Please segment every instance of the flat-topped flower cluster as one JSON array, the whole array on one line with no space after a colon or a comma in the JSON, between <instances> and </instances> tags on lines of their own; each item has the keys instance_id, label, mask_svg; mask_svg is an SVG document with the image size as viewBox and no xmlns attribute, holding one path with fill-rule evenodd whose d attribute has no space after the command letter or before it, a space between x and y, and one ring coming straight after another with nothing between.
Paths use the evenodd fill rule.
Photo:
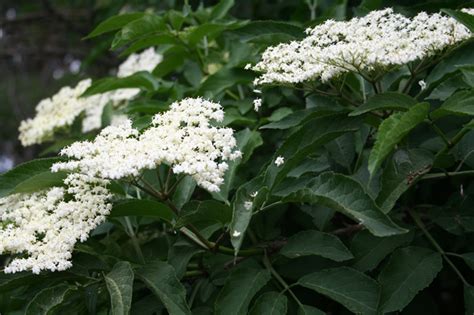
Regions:
<instances>
[{"instance_id":1,"label":"flat-topped flower cluster","mask_svg":"<svg viewBox=\"0 0 474 315\"><path fill-rule=\"evenodd\" d=\"M23 146L27 146L44 142L53 138L55 132L59 129L71 126L75 120L83 113L85 118L82 121L82 131L85 132L100 128L102 123L102 113L105 106L109 103L118 106L129 100L135 98L141 91L137 88L125 88L112 91L87 97L80 97L91 85L92 79L86 79L79 82L74 88L68 87L63 87L58 93L51 97L43 100L37 105L35 117L21 122L19 129L20 133L19 138ZM117 77L126 77L140 71L151 71L162 61L162 55L157 53L154 48L149 48L141 53L130 55L124 63L119 66Z\"/></svg>"},{"instance_id":2,"label":"flat-topped flower cluster","mask_svg":"<svg viewBox=\"0 0 474 315\"><path fill-rule=\"evenodd\" d=\"M76 171L91 176L109 179L115 179L137 177L145 169L153 169L163 163L172 166L174 174L187 174L193 177L200 186L210 191L218 191L223 181L224 174L228 167L227 161L232 160L240 156L240 152L235 150L236 144L232 129L215 126L211 122L221 122L224 117L223 109L219 104L199 98L189 98L173 103L168 111L154 116L151 126L141 133L133 127L130 120L118 126L111 126L104 128L94 141L77 142L62 150L61 154L73 159L66 162L61 162L53 165L53 171L63 170L70 171Z\"/></svg>"},{"instance_id":3,"label":"flat-topped flower cluster","mask_svg":"<svg viewBox=\"0 0 474 315\"><path fill-rule=\"evenodd\" d=\"M363 74L368 74L389 71L395 67L405 65L409 63L431 57L471 37L471 32L463 25L450 17L439 14L429 14L422 12L411 19L400 14L395 13L389 8L378 11L373 11L364 17L354 18L348 21L339 21L329 20L322 24L306 30L308 36L302 40L285 43L266 49L262 56L262 60L251 68L262 74L254 80L254 85L275 84L291 85L316 80L326 82L347 72L355 72ZM473 9L463 9L465 13L474 14Z\"/></svg>"},{"instance_id":4,"label":"flat-topped flower cluster","mask_svg":"<svg viewBox=\"0 0 474 315\"><path fill-rule=\"evenodd\" d=\"M109 201L111 195L107 188L108 181L80 174L69 174L64 182L66 187L55 187L32 193L24 193L14 194L0 199L0 254L10 254L15 255L7 264L4 270L5 273L13 273L30 270L36 274L43 270L58 271L64 270L72 266L71 261L73 248L77 241L85 241L92 230L105 220L111 209Z\"/></svg>"}]
</instances>

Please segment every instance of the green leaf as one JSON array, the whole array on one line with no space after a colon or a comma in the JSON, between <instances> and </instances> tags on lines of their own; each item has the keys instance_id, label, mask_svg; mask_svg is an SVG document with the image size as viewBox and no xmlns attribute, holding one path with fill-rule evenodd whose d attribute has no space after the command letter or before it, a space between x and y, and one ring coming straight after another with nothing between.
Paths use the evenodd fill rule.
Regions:
<instances>
[{"instance_id":1,"label":"green leaf","mask_svg":"<svg viewBox=\"0 0 474 315\"><path fill-rule=\"evenodd\" d=\"M369 157L369 163L368 168L372 176L376 170L381 164L386 157L393 149L406 135L426 118L429 110L429 103L421 103L412 107L406 112L393 114L382 122L379 128L376 141Z\"/></svg>"},{"instance_id":2,"label":"green leaf","mask_svg":"<svg viewBox=\"0 0 474 315\"><path fill-rule=\"evenodd\" d=\"M457 66L462 65L468 65L474 63L474 54L472 54L474 47L474 42L468 40L465 44L455 50L450 54L446 57L441 60L433 69L429 74L425 80L429 88L434 85L440 82L440 80L458 70Z\"/></svg>"},{"instance_id":3,"label":"green leaf","mask_svg":"<svg viewBox=\"0 0 474 315\"><path fill-rule=\"evenodd\" d=\"M405 111L417 104L416 100L408 95L394 92L387 92L385 93L377 94L370 98L363 104L349 114L351 116L356 116L364 114L372 111L383 110L396 110Z\"/></svg>"},{"instance_id":4,"label":"green leaf","mask_svg":"<svg viewBox=\"0 0 474 315\"><path fill-rule=\"evenodd\" d=\"M384 213L388 213L393 207L402 194L410 188L415 183L417 178L426 172L432 164L434 159L433 155L429 151L418 149L411 150L400 150L395 153L384 169L381 179L381 189L376 199L377 204L379 205Z\"/></svg>"},{"instance_id":5,"label":"green leaf","mask_svg":"<svg viewBox=\"0 0 474 315\"><path fill-rule=\"evenodd\" d=\"M66 284L59 284L59 285L48 287L42 290L33 297L26 307L25 315L44 315L53 314L55 308L61 305L66 300L66 296L72 291L77 289L77 287Z\"/></svg>"},{"instance_id":6,"label":"green leaf","mask_svg":"<svg viewBox=\"0 0 474 315\"><path fill-rule=\"evenodd\" d=\"M258 297L249 313L251 315L283 315L287 314L287 299L285 295L274 291L270 291L263 294Z\"/></svg>"},{"instance_id":7,"label":"green leaf","mask_svg":"<svg viewBox=\"0 0 474 315\"><path fill-rule=\"evenodd\" d=\"M358 118L346 117L346 114L332 113L322 117L318 117L307 121L299 130L291 135L276 152L265 173L265 184L272 189L282 181L290 171L299 166L301 162L305 159L319 147L343 134L352 131L356 131L359 127L362 121ZM284 157L285 162L279 166L274 163L278 156ZM334 121L338 121L338 124L334 124Z\"/></svg>"},{"instance_id":8,"label":"green leaf","mask_svg":"<svg viewBox=\"0 0 474 315\"><path fill-rule=\"evenodd\" d=\"M302 187L297 187L280 192L279 196L286 196L283 200L298 202L306 202L314 204L319 204L331 208L344 214L352 218L365 226L373 235L382 237L387 236L405 233L409 231L398 226L386 215L381 211L375 203L365 191L358 181L344 175L328 172L320 175Z\"/></svg>"},{"instance_id":9,"label":"green leaf","mask_svg":"<svg viewBox=\"0 0 474 315\"><path fill-rule=\"evenodd\" d=\"M173 266L176 272L178 279L181 279L185 274L187 266L190 260L195 254L203 252L203 250L193 245L188 244L190 243L177 241L176 243L169 247L168 254L168 263Z\"/></svg>"},{"instance_id":10,"label":"green leaf","mask_svg":"<svg viewBox=\"0 0 474 315\"><path fill-rule=\"evenodd\" d=\"M179 209L191 199L192 194L193 194L196 187L196 181L190 176L185 176L177 186L175 190L175 192L173 196L173 204Z\"/></svg>"},{"instance_id":11,"label":"green leaf","mask_svg":"<svg viewBox=\"0 0 474 315\"><path fill-rule=\"evenodd\" d=\"M117 34L112 44L112 49L115 49L128 43L142 38L153 33L158 34L163 32L167 30L166 25L164 21L162 16L155 15L151 14L145 14L139 18L134 20L123 27Z\"/></svg>"},{"instance_id":12,"label":"green leaf","mask_svg":"<svg viewBox=\"0 0 474 315\"><path fill-rule=\"evenodd\" d=\"M298 308L298 315L325 315L326 313L312 306L304 305L303 305Z\"/></svg>"},{"instance_id":13,"label":"green leaf","mask_svg":"<svg viewBox=\"0 0 474 315\"><path fill-rule=\"evenodd\" d=\"M356 154L355 147L355 139L353 133L346 133L333 140L326 145L330 155L335 162L349 170L351 170L351 166L354 160Z\"/></svg>"},{"instance_id":14,"label":"green leaf","mask_svg":"<svg viewBox=\"0 0 474 315\"><path fill-rule=\"evenodd\" d=\"M117 30L123 27L129 23L144 16L144 13L138 12L133 13L126 13L114 16L113 16L102 22L90 33L84 38L87 39L95 37L105 33Z\"/></svg>"},{"instance_id":15,"label":"green leaf","mask_svg":"<svg viewBox=\"0 0 474 315\"><path fill-rule=\"evenodd\" d=\"M464 295L465 313L466 315L469 314L474 314L474 286L465 285L464 288Z\"/></svg>"},{"instance_id":16,"label":"green leaf","mask_svg":"<svg viewBox=\"0 0 474 315\"><path fill-rule=\"evenodd\" d=\"M436 109L431 115L432 119L437 119L447 115L467 115L471 116L474 115L474 89L469 90L462 90L454 94L450 97L442 104L440 108Z\"/></svg>"},{"instance_id":17,"label":"green leaf","mask_svg":"<svg viewBox=\"0 0 474 315\"><path fill-rule=\"evenodd\" d=\"M438 99L444 101L452 95L457 91L463 89L467 89L471 87L470 85L466 83L466 79L463 73L457 72L450 76L442 82L435 88L432 91L425 99Z\"/></svg>"},{"instance_id":18,"label":"green leaf","mask_svg":"<svg viewBox=\"0 0 474 315\"><path fill-rule=\"evenodd\" d=\"M336 236L314 230L309 230L297 233L289 238L287 244L280 250L280 254L290 258L312 255L316 255L337 261L342 261L351 259L354 257L347 248Z\"/></svg>"},{"instance_id":19,"label":"green leaf","mask_svg":"<svg viewBox=\"0 0 474 315\"><path fill-rule=\"evenodd\" d=\"M131 54L149 47L155 47L155 46L171 44L172 45L183 45L176 37L166 33L161 34L153 34L140 39L136 41L132 44L124 51L119 56L127 56Z\"/></svg>"},{"instance_id":20,"label":"green leaf","mask_svg":"<svg viewBox=\"0 0 474 315\"><path fill-rule=\"evenodd\" d=\"M376 281L357 270L346 267L340 267L342 268L327 269L307 275L298 280L298 284L302 286L313 290L328 297L333 300L341 304L354 313L371 314L376 314L380 290Z\"/></svg>"},{"instance_id":21,"label":"green leaf","mask_svg":"<svg viewBox=\"0 0 474 315\"><path fill-rule=\"evenodd\" d=\"M169 313L174 315L191 314L191 312L186 302L186 291L184 287L177 278L173 267L164 262L156 261L137 270L135 274L138 278L144 282L147 286L161 301L165 306Z\"/></svg>"},{"instance_id":22,"label":"green leaf","mask_svg":"<svg viewBox=\"0 0 474 315\"><path fill-rule=\"evenodd\" d=\"M458 21L463 24L472 32L474 32L474 16L470 14L460 11L453 10L449 9L442 9L441 11L449 15L454 18Z\"/></svg>"},{"instance_id":23,"label":"green leaf","mask_svg":"<svg viewBox=\"0 0 474 315\"><path fill-rule=\"evenodd\" d=\"M242 153L242 157L228 162L228 166L229 165L224 177L224 183L220 187L220 191L212 193L213 197L216 199L226 202L228 198L229 193L233 187L236 174L238 168L241 163L246 161L250 158L252 154L255 149L263 144L263 141L261 135L258 131L252 131L247 128L236 133L235 136L237 143L237 149Z\"/></svg>"},{"instance_id":24,"label":"green leaf","mask_svg":"<svg viewBox=\"0 0 474 315\"><path fill-rule=\"evenodd\" d=\"M271 278L269 271L263 269L245 268L238 268L227 278L224 286L219 293L215 302L215 310L214 314L219 315L244 315L248 314L248 308L251 301L254 296Z\"/></svg>"},{"instance_id":25,"label":"green leaf","mask_svg":"<svg viewBox=\"0 0 474 315\"><path fill-rule=\"evenodd\" d=\"M205 23L191 29L187 37L189 44L194 46L198 44L202 40L206 37L208 41L216 37L224 31L234 29L246 24L246 21L229 21L224 23Z\"/></svg>"},{"instance_id":26,"label":"green leaf","mask_svg":"<svg viewBox=\"0 0 474 315\"><path fill-rule=\"evenodd\" d=\"M10 194L31 192L54 186L62 186L66 174L62 172L53 173L49 170L53 164L65 160L61 158L43 158L29 161L19 165L5 173L0 175L0 198Z\"/></svg>"},{"instance_id":27,"label":"green leaf","mask_svg":"<svg viewBox=\"0 0 474 315\"><path fill-rule=\"evenodd\" d=\"M165 220L167 222L171 222L174 217L174 212L166 205L162 203L156 201L143 199L126 199L118 202L114 204L111 212L110 217L136 216L149 217Z\"/></svg>"},{"instance_id":28,"label":"green leaf","mask_svg":"<svg viewBox=\"0 0 474 315\"><path fill-rule=\"evenodd\" d=\"M91 86L86 90L82 96L88 96L92 95L106 92L123 88L137 88L142 89L148 91L155 91L158 87L158 81L150 73L143 71L144 72L139 72L127 77L119 78L114 77L104 78L93 82Z\"/></svg>"},{"instance_id":29,"label":"green leaf","mask_svg":"<svg viewBox=\"0 0 474 315\"><path fill-rule=\"evenodd\" d=\"M220 19L226 16L230 9L234 6L235 2L234 0L221 0L218 4L213 7L210 16L212 20L215 20Z\"/></svg>"},{"instance_id":30,"label":"green leaf","mask_svg":"<svg viewBox=\"0 0 474 315\"><path fill-rule=\"evenodd\" d=\"M189 203L184 206L177 221L175 225L178 228L186 225L190 223L203 222L209 222L218 223L225 226L231 222L232 216L232 212L231 208L227 205L217 201L211 200L204 201L193 201Z\"/></svg>"},{"instance_id":31,"label":"green leaf","mask_svg":"<svg viewBox=\"0 0 474 315\"><path fill-rule=\"evenodd\" d=\"M387 237L375 237L367 231L361 231L354 236L351 243L351 251L355 257L352 267L362 272L370 271L377 267L380 262L397 248L410 243L414 235L412 232L400 235L396 235Z\"/></svg>"},{"instance_id":32,"label":"green leaf","mask_svg":"<svg viewBox=\"0 0 474 315\"><path fill-rule=\"evenodd\" d=\"M235 199L233 203L233 213L229 231L231 235L231 242L235 250L235 255L237 256L253 213L253 209L257 209L263 203L267 196L268 188L262 184L262 177L258 177L241 186L237 191ZM252 197L251 195L257 193L256 197ZM248 206L248 202L252 202L250 206Z\"/></svg>"},{"instance_id":33,"label":"green leaf","mask_svg":"<svg viewBox=\"0 0 474 315\"><path fill-rule=\"evenodd\" d=\"M174 71L183 65L189 54L183 47L179 46L173 46L173 47L165 51L163 55L163 60L154 68L153 75L161 78Z\"/></svg>"},{"instance_id":34,"label":"green leaf","mask_svg":"<svg viewBox=\"0 0 474 315\"><path fill-rule=\"evenodd\" d=\"M231 69L223 68L217 72L207 77L207 79L202 83L198 92L199 95L208 96L215 96L225 90L238 84L246 84L252 81L254 77L250 72L240 69Z\"/></svg>"},{"instance_id":35,"label":"green leaf","mask_svg":"<svg viewBox=\"0 0 474 315\"><path fill-rule=\"evenodd\" d=\"M461 255L464 260L469 267L473 270L474 270L474 252L470 253L466 253Z\"/></svg>"},{"instance_id":36,"label":"green leaf","mask_svg":"<svg viewBox=\"0 0 474 315\"><path fill-rule=\"evenodd\" d=\"M278 129L282 130L287 129L294 127L298 125L306 119L313 113L316 112L312 109L304 109L306 110L302 110L296 111L289 115L278 121L269 123L262 126L258 129Z\"/></svg>"},{"instance_id":37,"label":"green leaf","mask_svg":"<svg viewBox=\"0 0 474 315\"><path fill-rule=\"evenodd\" d=\"M380 302L380 310L386 313L402 310L419 292L431 283L442 268L442 259L440 254L426 248L416 247L407 247L398 250L393 253L389 261L379 275L378 280L382 288Z\"/></svg>"},{"instance_id":38,"label":"green leaf","mask_svg":"<svg viewBox=\"0 0 474 315\"><path fill-rule=\"evenodd\" d=\"M129 314L132 300L133 286L134 275L133 271L129 262L122 261L115 264L110 272L106 275L104 277L108 292L109 292L111 303L111 314L116 315L125 315Z\"/></svg>"},{"instance_id":39,"label":"green leaf","mask_svg":"<svg viewBox=\"0 0 474 315\"><path fill-rule=\"evenodd\" d=\"M240 37L240 40L246 42L257 38L264 35L272 35L281 34L288 35L290 38L297 39L304 37L304 30L300 27L289 23L277 21L272 21L252 21L240 28L232 32Z\"/></svg>"}]
</instances>

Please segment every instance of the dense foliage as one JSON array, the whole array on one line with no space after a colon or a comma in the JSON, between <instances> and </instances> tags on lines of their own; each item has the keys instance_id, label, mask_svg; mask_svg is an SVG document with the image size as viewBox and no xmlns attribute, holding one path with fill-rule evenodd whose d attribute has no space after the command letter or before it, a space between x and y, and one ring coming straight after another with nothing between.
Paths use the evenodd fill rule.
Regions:
<instances>
[{"instance_id":1,"label":"dense foliage","mask_svg":"<svg viewBox=\"0 0 474 315\"><path fill-rule=\"evenodd\" d=\"M364 1L348 10L346 1L306 1L308 12L307 22L238 19L232 16L233 0L222 0L213 6L191 6L187 3L175 10L129 12L109 17L92 30L85 40L107 42L126 59L113 76L93 80L85 79L38 103L36 116L20 124L20 139L24 145L43 144L41 156L0 175L0 249L4 272L0 277L0 310L1 314L242 314L474 314L474 186L470 179L474 174L474 48L474 17L469 5L437 7L398 7L384 10L382 1ZM431 8L430 14L419 12Z\"/></svg>"}]
</instances>

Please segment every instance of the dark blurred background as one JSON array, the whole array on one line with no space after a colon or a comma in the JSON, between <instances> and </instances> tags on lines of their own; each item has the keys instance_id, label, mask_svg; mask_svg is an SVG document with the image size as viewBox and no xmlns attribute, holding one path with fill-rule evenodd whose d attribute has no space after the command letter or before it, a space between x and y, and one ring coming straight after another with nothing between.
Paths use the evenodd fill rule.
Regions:
<instances>
[{"instance_id":1,"label":"dark blurred background","mask_svg":"<svg viewBox=\"0 0 474 315\"><path fill-rule=\"evenodd\" d=\"M20 162L33 158L41 148L22 148L17 139L17 129L21 120L34 115L34 108L39 101L56 93L59 88L66 85L75 85L79 79L87 77L97 78L106 75L120 63L117 52L110 51L109 46L113 36L105 36L90 40L82 40L96 25L108 17L123 12L142 11L146 10L156 12L173 8L180 11L185 1L167 0L22 0L0 0L0 167L0 173ZM466 1L455 0L441 1L325 0L236 0L236 4L231 12L235 17L249 19L279 19L307 25L310 20L310 7L317 3L313 24L323 20L328 16L341 19L364 13L360 6L365 6L368 10L388 6L395 6L408 13L423 10L437 10L442 7L454 7L466 4ZM190 1L189 4L194 8L200 5L213 5L219 1Z\"/></svg>"}]
</instances>

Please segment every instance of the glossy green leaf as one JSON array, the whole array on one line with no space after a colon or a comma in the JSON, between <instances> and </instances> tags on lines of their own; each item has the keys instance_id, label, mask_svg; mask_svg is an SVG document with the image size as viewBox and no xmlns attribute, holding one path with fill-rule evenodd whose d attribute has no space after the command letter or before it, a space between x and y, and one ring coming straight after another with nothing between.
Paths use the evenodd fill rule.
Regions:
<instances>
[{"instance_id":1,"label":"glossy green leaf","mask_svg":"<svg viewBox=\"0 0 474 315\"><path fill-rule=\"evenodd\" d=\"M5 173L0 175L0 197L3 197L9 194L31 192L54 186L62 186L66 174L62 172L53 173L49 170L53 164L64 160L60 158L43 158L29 161L19 165Z\"/></svg>"},{"instance_id":2,"label":"glossy green leaf","mask_svg":"<svg viewBox=\"0 0 474 315\"><path fill-rule=\"evenodd\" d=\"M113 16L102 22L89 34L88 34L86 38L92 38L108 32L114 31L119 29L123 27L129 23L144 16L144 13L138 12L133 13L126 13L114 16Z\"/></svg>"},{"instance_id":3,"label":"glossy green leaf","mask_svg":"<svg viewBox=\"0 0 474 315\"><path fill-rule=\"evenodd\" d=\"M426 118L429 110L429 103L421 103L411 107L407 112L393 114L388 118L383 121L379 128L376 141L369 157L369 163L368 167L371 174L373 174L387 156L394 148L406 135Z\"/></svg>"},{"instance_id":4,"label":"glossy green leaf","mask_svg":"<svg viewBox=\"0 0 474 315\"><path fill-rule=\"evenodd\" d=\"M53 314L56 308L66 301L66 298L69 293L76 289L76 287L66 284L60 284L55 286L45 288L36 294L30 301L26 307L25 315L46 315Z\"/></svg>"},{"instance_id":5,"label":"glossy green leaf","mask_svg":"<svg viewBox=\"0 0 474 315\"><path fill-rule=\"evenodd\" d=\"M216 299L215 304L214 314L219 315L244 315L248 314L248 308L252 299L257 293L271 278L269 271L263 269L243 268L238 268L230 274Z\"/></svg>"},{"instance_id":6,"label":"glossy green leaf","mask_svg":"<svg viewBox=\"0 0 474 315\"><path fill-rule=\"evenodd\" d=\"M290 258L312 255L316 255L337 261L345 261L353 258L353 256L347 248L336 236L314 230L309 230L300 232L290 237L286 245L280 250L280 254Z\"/></svg>"},{"instance_id":7,"label":"glossy green leaf","mask_svg":"<svg viewBox=\"0 0 474 315\"><path fill-rule=\"evenodd\" d=\"M428 150L414 149L412 150L400 150L395 153L392 158L387 164L383 171L381 179L381 188L376 200L377 203L381 208L384 213L388 213L393 207L402 194L412 186L420 176L430 169L434 159L433 155Z\"/></svg>"},{"instance_id":8,"label":"glossy green leaf","mask_svg":"<svg viewBox=\"0 0 474 315\"><path fill-rule=\"evenodd\" d=\"M263 294L258 297L255 302L249 314L252 315L283 315L287 314L287 299L285 295L274 291L270 291Z\"/></svg>"},{"instance_id":9,"label":"glossy green leaf","mask_svg":"<svg viewBox=\"0 0 474 315\"><path fill-rule=\"evenodd\" d=\"M357 233L352 240L350 248L355 257L351 267L363 272L370 271L376 268L382 260L397 248L408 244L413 239L414 233L409 233L385 237L378 237L374 236L367 231L362 231Z\"/></svg>"},{"instance_id":10,"label":"glossy green leaf","mask_svg":"<svg viewBox=\"0 0 474 315\"><path fill-rule=\"evenodd\" d=\"M339 267L341 268L328 269L312 273L305 276L298 280L298 284L305 287L313 290L341 304L354 313L371 314L376 314L379 296L380 292L380 288L376 281L357 270L346 267Z\"/></svg>"},{"instance_id":11,"label":"glossy green leaf","mask_svg":"<svg viewBox=\"0 0 474 315\"><path fill-rule=\"evenodd\" d=\"M317 148L338 137L345 133L357 130L361 123L359 118L346 117L346 114L333 113L322 117L318 117L307 121L299 130L286 139L282 146L278 149L268 167L265 174L265 182L267 186L273 188L281 182L291 170L299 166L302 161L307 158L308 154L313 153ZM276 165L275 162L278 157L283 157L285 162L281 165ZM338 121L338 124L334 124L334 121Z\"/></svg>"},{"instance_id":12,"label":"glossy green leaf","mask_svg":"<svg viewBox=\"0 0 474 315\"><path fill-rule=\"evenodd\" d=\"M417 294L431 283L442 268L442 259L440 254L426 248L416 247L407 247L398 250L393 253L389 261L379 275L378 280L382 288L380 300L380 310L387 313L402 310Z\"/></svg>"},{"instance_id":13,"label":"glossy green leaf","mask_svg":"<svg viewBox=\"0 0 474 315\"><path fill-rule=\"evenodd\" d=\"M129 314L132 300L133 286L134 274L129 262L122 261L115 264L111 271L108 274L104 275L105 282L110 296L111 306L111 314L116 315L125 315Z\"/></svg>"},{"instance_id":14,"label":"glossy green leaf","mask_svg":"<svg viewBox=\"0 0 474 315\"><path fill-rule=\"evenodd\" d=\"M234 6L235 2L234 0L220 0L218 4L213 7L210 15L212 20L220 19L226 16L230 9Z\"/></svg>"},{"instance_id":15,"label":"glossy green leaf","mask_svg":"<svg viewBox=\"0 0 474 315\"><path fill-rule=\"evenodd\" d=\"M239 188L236 193L235 199L232 205L232 218L229 231L231 238L231 242L235 250L235 255L237 256L244 238L247 229L253 214L253 209L259 209L260 206L264 201L268 192L268 188L262 184L262 177L257 177Z\"/></svg>"},{"instance_id":16,"label":"glossy green leaf","mask_svg":"<svg viewBox=\"0 0 474 315\"><path fill-rule=\"evenodd\" d=\"M232 212L231 208L227 205L217 201L211 200L207 200L205 201L193 201L189 203L184 206L177 221L175 226L178 228L186 225L191 223L204 222L212 222L222 224L220 225L225 226L230 223L232 216Z\"/></svg>"},{"instance_id":17,"label":"glossy green leaf","mask_svg":"<svg viewBox=\"0 0 474 315\"><path fill-rule=\"evenodd\" d=\"M128 43L142 38L148 35L153 33L157 34L167 30L166 25L164 21L162 16L155 15L151 14L145 14L139 18L134 20L123 27L117 34L112 44L112 49L115 49Z\"/></svg>"},{"instance_id":18,"label":"glossy green leaf","mask_svg":"<svg viewBox=\"0 0 474 315\"><path fill-rule=\"evenodd\" d=\"M399 234L406 233L406 230L398 226L386 215L381 210L364 190L360 183L353 179L344 175L328 172L322 174L302 187L290 188L285 191L279 192L279 195L283 195L287 201L300 202L306 202L314 204L319 204L331 208L344 214L352 218L365 226L373 235L382 237Z\"/></svg>"},{"instance_id":19,"label":"glossy green leaf","mask_svg":"<svg viewBox=\"0 0 474 315\"><path fill-rule=\"evenodd\" d=\"M215 96L225 90L238 84L246 84L252 81L254 77L252 74L247 71L240 69L230 69L224 68L215 73L211 75L202 83L198 92L199 95L210 96Z\"/></svg>"},{"instance_id":20,"label":"glossy green leaf","mask_svg":"<svg viewBox=\"0 0 474 315\"><path fill-rule=\"evenodd\" d=\"M161 34L154 34L146 36L134 42L124 51L119 56L127 56L138 51L140 51L146 48L159 46L162 45L182 45L182 43L175 37L170 34L165 33Z\"/></svg>"},{"instance_id":21,"label":"glossy green leaf","mask_svg":"<svg viewBox=\"0 0 474 315\"><path fill-rule=\"evenodd\" d=\"M137 88L142 89L146 91L155 91L158 87L158 82L150 73L146 72L139 72L130 76L121 78L111 77L98 80L93 82L91 86L86 90L82 96L88 96L101 93L124 88Z\"/></svg>"},{"instance_id":22,"label":"glossy green leaf","mask_svg":"<svg viewBox=\"0 0 474 315\"><path fill-rule=\"evenodd\" d=\"M173 202L174 205L179 209L191 199L192 194L193 194L197 184L195 180L190 176L185 176L179 183L176 188L172 198Z\"/></svg>"},{"instance_id":23,"label":"glossy green leaf","mask_svg":"<svg viewBox=\"0 0 474 315\"><path fill-rule=\"evenodd\" d=\"M136 276L145 283L148 288L156 295L165 306L169 313L174 315L191 314L189 307L186 302L186 292L185 287L181 284L177 278L173 267L162 261L155 261L139 269L135 272Z\"/></svg>"},{"instance_id":24,"label":"glossy green leaf","mask_svg":"<svg viewBox=\"0 0 474 315\"><path fill-rule=\"evenodd\" d=\"M252 131L247 128L236 133L235 136L237 143L237 149L242 153L242 157L228 162L228 166L229 165L224 177L224 183L220 187L220 191L211 193L215 199L217 199L226 202L228 198L230 192L234 185L234 182L238 168L241 163L247 161L251 157L254 150L263 144L262 137L258 131Z\"/></svg>"},{"instance_id":25,"label":"glossy green leaf","mask_svg":"<svg viewBox=\"0 0 474 315\"><path fill-rule=\"evenodd\" d=\"M386 92L381 94L377 94L367 100L364 104L360 106L349 114L351 116L356 116L373 111L382 110L396 110L405 111L409 109L413 106L417 104L416 100L408 95L394 92Z\"/></svg>"},{"instance_id":26,"label":"glossy green leaf","mask_svg":"<svg viewBox=\"0 0 474 315\"><path fill-rule=\"evenodd\" d=\"M165 220L167 222L171 222L174 217L174 212L166 205L162 203L156 201L143 199L125 199L114 204L111 212L110 217L136 216L149 217Z\"/></svg>"},{"instance_id":27,"label":"glossy green leaf","mask_svg":"<svg viewBox=\"0 0 474 315\"><path fill-rule=\"evenodd\" d=\"M434 120L447 115L468 115L470 116L474 115L474 89L470 90L462 90L454 94L445 101L441 106L430 115Z\"/></svg>"}]
</instances>

